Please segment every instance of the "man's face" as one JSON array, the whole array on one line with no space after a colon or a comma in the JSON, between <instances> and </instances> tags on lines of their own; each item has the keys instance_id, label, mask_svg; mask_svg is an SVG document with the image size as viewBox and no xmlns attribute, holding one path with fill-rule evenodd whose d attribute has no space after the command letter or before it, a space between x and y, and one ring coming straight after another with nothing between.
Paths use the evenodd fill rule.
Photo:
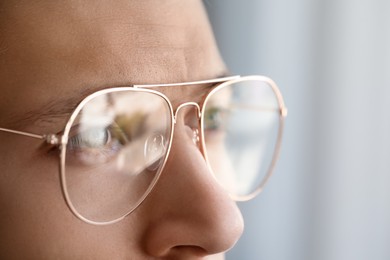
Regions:
<instances>
[{"instance_id":1,"label":"man's face","mask_svg":"<svg viewBox=\"0 0 390 260\"><path fill-rule=\"evenodd\" d=\"M72 110L83 97L102 88L135 84L181 82L212 78L224 73L225 67L220 58L201 2L197 0L157 1L146 0L100 1L8 1L0 4L0 126L40 134L61 132ZM200 152L187 135L184 127L179 127L174 136L171 154L160 179L155 188L143 204L122 222L106 226L96 226L84 223L71 214L65 203L61 191L58 170L58 154L35 139L0 132L0 207L0 258L67 259L148 259L155 258L178 259L191 259L219 253L228 250L238 240L243 228L241 215L235 204L216 182L209 171ZM183 88L171 94L177 100L188 98L194 90L190 88Z\"/></svg>"}]
</instances>

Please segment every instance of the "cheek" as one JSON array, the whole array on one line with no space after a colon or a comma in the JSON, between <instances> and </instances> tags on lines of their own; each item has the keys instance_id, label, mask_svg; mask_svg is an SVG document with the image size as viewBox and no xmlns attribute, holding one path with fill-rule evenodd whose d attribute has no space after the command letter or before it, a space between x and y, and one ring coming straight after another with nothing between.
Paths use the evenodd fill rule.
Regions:
<instances>
[{"instance_id":1,"label":"cheek","mask_svg":"<svg viewBox=\"0 0 390 260\"><path fill-rule=\"evenodd\" d=\"M30 148L35 147L34 142L29 143L29 140L22 144L17 141L11 147L10 145L5 153L2 146L0 163L3 170L0 177L0 205L1 209L0 222L0 227L1 233L0 244L9 249L22 247L24 252L34 251L36 247L43 249L49 246L48 240L51 232L55 232L58 228L57 223L63 220L66 215L66 206L62 198L58 173L58 165L55 159L48 160L34 155L34 151Z\"/></svg>"},{"instance_id":2,"label":"cheek","mask_svg":"<svg viewBox=\"0 0 390 260\"><path fill-rule=\"evenodd\" d=\"M140 250L135 241L141 236L142 228L139 222L135 225L133 216L116 225L102 226L96 226L85 223L75 217L68 208L62 194L59 172L59 160L55 155L42 152L38 155L40 141L25 139L19 137L12 140L4 140L4 145L0 147L0 165L2 170L0 176L0 259L71 259L78 258L99 259L122 258Z\"/></svg>"}]
</instances>

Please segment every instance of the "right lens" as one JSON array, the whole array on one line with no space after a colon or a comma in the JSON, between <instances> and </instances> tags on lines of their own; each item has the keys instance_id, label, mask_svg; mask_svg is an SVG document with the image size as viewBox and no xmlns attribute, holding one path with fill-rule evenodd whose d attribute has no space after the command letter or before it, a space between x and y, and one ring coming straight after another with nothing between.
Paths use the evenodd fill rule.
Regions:
<instances>
[{"instance_id":1,"label":"right lens","mask_svg":"<svg viewBox=\"0 0 390 260\"><path fill-rule=\"evenodd\" d=\"M242 200L250 198L260 190L269 176L274 162L275 154L278 148L281 131L281 106L275 87L271 82L254 77L249 77L227 84L223 84L212 91L206 100L203 109L202 125L203 129L205 153L209 164L218 181L232 194L235 199Z\"/></svg>"},{"instance_id":2,"label":"right lens","mask_svg":"<svg viewBox=\"0 0 390 260\"><path fill-rule=\"evenodd\" d=\"M116 220L126 215L136 208L145 197L155 183L165 162L171 138L172 114L170 106L166 99L152 91L115 89L115 90L98 92L89 97L81 104L67 129L68 140L65 155L63 171L64 187L67 193L68 203L82 217L91 222L102 223Z\"/></svg>"}]
</instances>

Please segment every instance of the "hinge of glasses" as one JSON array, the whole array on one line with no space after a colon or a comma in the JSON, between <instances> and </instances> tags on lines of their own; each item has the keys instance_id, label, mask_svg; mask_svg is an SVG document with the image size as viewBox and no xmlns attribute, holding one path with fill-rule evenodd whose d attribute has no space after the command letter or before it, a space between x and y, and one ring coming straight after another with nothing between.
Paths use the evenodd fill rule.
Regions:
<instances>
[{"instance_id":1,"label":"hinge of glasses","mask_svg":"<svg viewBox=\"0 0 390 260\"><path fill-rule=\"evenodd\" d=\"M55 134L46 134L48 135L43 135L43 139L44 139L46 143L53 145L58 145L59 143L59 136Z\"/></svg>"}]
</instances>

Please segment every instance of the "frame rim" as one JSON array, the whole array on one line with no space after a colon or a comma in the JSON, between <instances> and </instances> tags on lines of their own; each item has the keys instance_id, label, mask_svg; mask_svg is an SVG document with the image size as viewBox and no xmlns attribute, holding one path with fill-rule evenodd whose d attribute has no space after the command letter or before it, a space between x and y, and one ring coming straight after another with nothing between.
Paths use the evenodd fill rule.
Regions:
<instances>
[{"instance_id":1,"label":"frame rim","mask_svg":"<svg viewBox=\"0 0 390 260\"><path fill-rule=\"evenodd\" d=\"M131 86L127 87L118 87L103 89L93 93L84 98L77 106L69 118L65 126L63 134L61 137L60 152L60 172L59 170L61 186L64 199L71 212L79 219L87 223L95 225L107 225L119 222L128 216L140 206L151 192L160 178L170 153L174 131L174 117L172 104L164 94L156 90L136 88ZM126 92L124 91L137 92L141 92L154 94L162 98L168 106L171 120L170 125L169 141L163 163L153 179L151 183L141 197L137 201L126 213L120 214L120 216L112 220L102 221L92 220L82 215L73 204L67 188L65 164L66 156L66 148L70 130L76 118L87 103L97 97L105 94L119 92Z\"/></svg>"},{"instance_id":2,"label":"frame rim","mask_svg":"<svg viewBox=\"0 0 390 260\"><path fill-rule=\"evenodd\" d=\"M225 186L221 182L216 176L212 168L208 158L204 135L204 115L203 111L209 99L212 94L225 87L229 85L241 82L255 80L259 81L264 82L271 87L271 89L275 95L278 104L279 112L279 124L277 136L272 157L267 168L266 173L257 187L253 191L246 195L237 195L233 194L226 189L226 190L235 201L247 201L254 198L262 192L265 186L274 172L275 167L280 155L284 126L284 122L287 112L282 95L278 87L275 82L271 79L264 76L250 75L231 80L223 83L219 85L214 88L208 93L201 106L201 110L202 114L200 127L201 131L202 148L208 167L216 181L223 187Z\"/></svg>"}]
</instances>

